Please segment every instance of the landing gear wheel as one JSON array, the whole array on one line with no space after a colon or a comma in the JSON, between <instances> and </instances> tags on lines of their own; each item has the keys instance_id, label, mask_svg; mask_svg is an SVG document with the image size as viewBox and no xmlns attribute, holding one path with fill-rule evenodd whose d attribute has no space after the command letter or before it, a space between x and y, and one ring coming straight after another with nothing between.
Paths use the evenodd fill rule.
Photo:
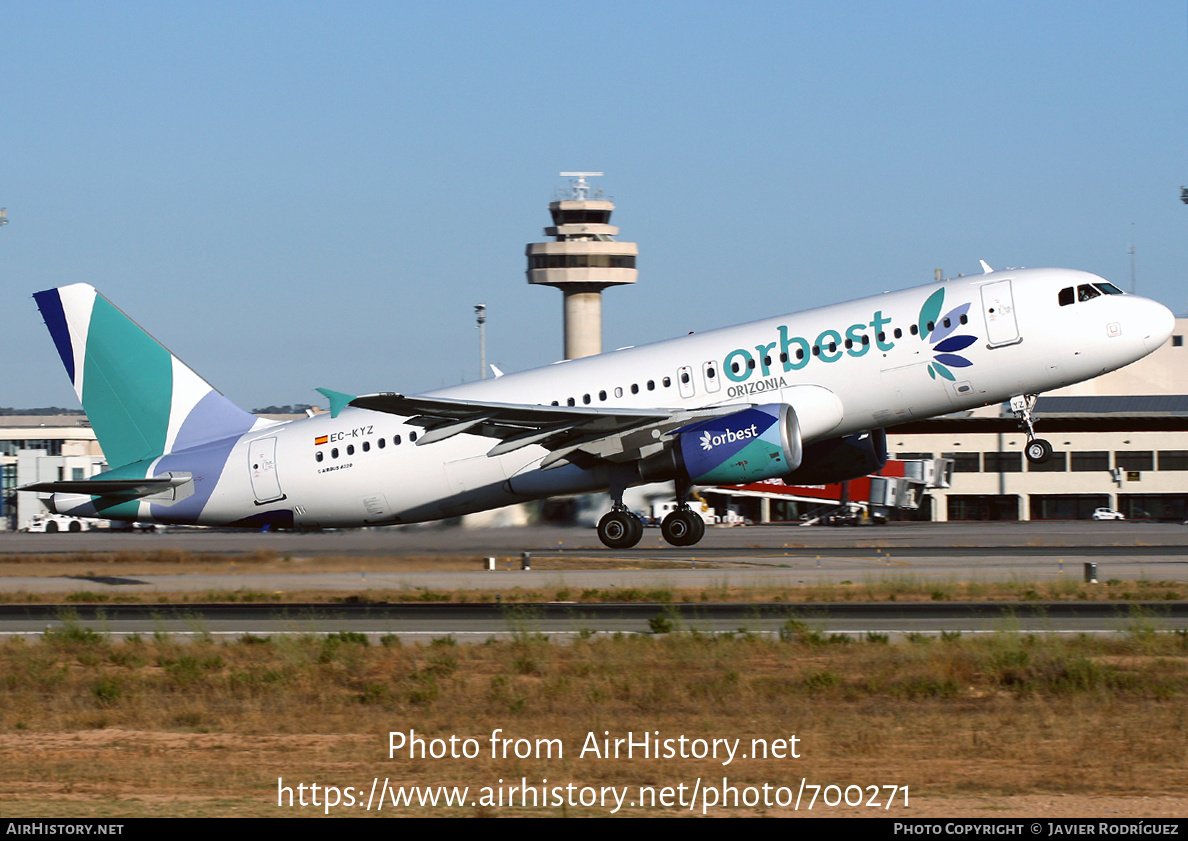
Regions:
<instances>
[{"instance_id":1,"label":"landing gear wheel","mask_svg":"<svg viewBox=\"0 0 1188 841\"><path fill-rule=\"evenodd\" d=\"M682 509L673 512L665 517L661 525L662 535L667 542L675 546L692 546L701 540L705 532L705 524L703 519L690 509Z\"/></svg>"},{"instance_id":2,"label":"landing gear wheel","mask_svg":"<svg viewBox=\"0 0 1188 841\"><path fill-rule=\"evenodd\" d=\"M1025 455L1029 462L1036 464L1047 462L1052 455L1053 449L1050 443L1046 440L1037 438L1029 441L1025 449Z\"/></svg>"},{"instance_id":3,"label":"landing gear wheel","mask_svg":"<svg viewBox=\"0 0 1188 841\"><path fill-rule=\"evenodd\" d=\"M597 531L599 538L604 545L612 549L624 549L634 547L642 537L644 529L642 522L634 515L626 511L612 511L604 516L598 524Z\"/></svg>"}]
</instances>

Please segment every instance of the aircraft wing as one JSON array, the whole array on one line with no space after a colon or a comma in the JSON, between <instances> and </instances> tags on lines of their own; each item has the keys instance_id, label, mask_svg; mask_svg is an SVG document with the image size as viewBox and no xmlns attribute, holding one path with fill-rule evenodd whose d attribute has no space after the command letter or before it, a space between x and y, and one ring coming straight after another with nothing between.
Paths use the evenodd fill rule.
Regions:
<instances>
[{"instance_id":1,"label":"aircraft wing","mask_svg":"<svg viewBox=\"0 0 1188 841\"><path fill-rule=\"evenodd\" d=\"M569 407L492 403L442 398L410 397L390 392L353 398L348 405L407 417L409 423L425 430L415 443L420 446L465 433L500 439L486 455L497 456L531 445L538 445L552 451L542 462L541 467L557 467L567 463L603 459L615 462L627 462L647 457L663 449L666 433L699 421L736 412L745 407L739 405L712 407L694 410Z\"/></svg>"}]
</instances>

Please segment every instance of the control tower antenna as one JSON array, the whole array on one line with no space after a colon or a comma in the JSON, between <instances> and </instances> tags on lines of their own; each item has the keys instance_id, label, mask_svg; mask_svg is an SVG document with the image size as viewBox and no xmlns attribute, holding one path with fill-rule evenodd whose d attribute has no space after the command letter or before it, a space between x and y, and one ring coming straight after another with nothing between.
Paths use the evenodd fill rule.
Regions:
<instances>
[{"instance_id":1,"label":"control tower antenna","mask_svg":"<svg viewBox=\"0 0 1188 841\"><path fill-rule=\"evenodd\" d=\"M526 250L528 261L527 277L530 284L546 285L562 290L564 297L564 350L566 360L601 353L601 292L605 287L635 283L637 279L636 259L638 255L638 244L615 241L619 228L608 224L615 205L589 184L586 178L603 176L603 172L571 171L559 175L572 178L569 193L548 204L554 225L544 229L544 235L553 237L555 241L528 244Z\"/></svg>"}]
</instances>

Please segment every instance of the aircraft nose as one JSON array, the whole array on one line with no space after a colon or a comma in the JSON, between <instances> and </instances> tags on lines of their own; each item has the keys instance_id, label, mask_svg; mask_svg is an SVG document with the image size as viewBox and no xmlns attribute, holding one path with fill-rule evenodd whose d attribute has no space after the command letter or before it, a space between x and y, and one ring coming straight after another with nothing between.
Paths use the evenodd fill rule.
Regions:
<instances>
[{"instance_id":1,"label":"aircraft nose","mask_svg":"<svg viewBox=\"0 0 1188 841\"><path fill-rule=\"evenodd\" d=\"M1146 310L1143 321L1145 328L1144 343L1148 353L1162 346L1172 334L1175 328L1175 316L1167 307L1153 300L1144 300Z\"/></svg>"}]
</instances>

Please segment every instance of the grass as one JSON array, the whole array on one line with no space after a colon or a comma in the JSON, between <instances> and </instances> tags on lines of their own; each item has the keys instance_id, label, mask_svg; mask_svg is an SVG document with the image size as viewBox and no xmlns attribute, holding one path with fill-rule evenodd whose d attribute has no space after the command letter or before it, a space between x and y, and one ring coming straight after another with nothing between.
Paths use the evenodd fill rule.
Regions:
<instances>
[{"instance_id":1,"label":"grass","mask_svg":"<svg viewBox=\"0 0 1188 841\"><path fill-rule=\"evenodd\" d=\"M1004 798L1020 793L1156 796L1188 788L1188 635L1154 631L1144 616L1135 614L1131 631L1112 637L1026 634L1007 629L995 634L894 641L876 634L841 642L814 630L809 621L790 621L779 638L686 632L674 624L657 635L600 635L556 645L532 630L532 615L523 615L514 639L460 647L447 637L430 645L370 644L356 633L176 643L167 637L116 642L69 624L38 641L0 643L0 801L7 816L203 814L276 815L277 778L339 786L388 777L393 783L484 785L503 779L603 785L666 785L720 777L796 787L802 777L851 784L910 784L913 803L968 793ZM594 761L579 754L589 735L619 737L657 730L665 737L800 739L800 760L737 760L728 770L712 759ZM509 739L560 739L564 757L492 759L488 750L473 759L387 758L388 732L413 730L427 736L473 738L485 746L497 728ZM440 810L411 808L413 814L447 814Z\"/></svg>"}]
</instances>

